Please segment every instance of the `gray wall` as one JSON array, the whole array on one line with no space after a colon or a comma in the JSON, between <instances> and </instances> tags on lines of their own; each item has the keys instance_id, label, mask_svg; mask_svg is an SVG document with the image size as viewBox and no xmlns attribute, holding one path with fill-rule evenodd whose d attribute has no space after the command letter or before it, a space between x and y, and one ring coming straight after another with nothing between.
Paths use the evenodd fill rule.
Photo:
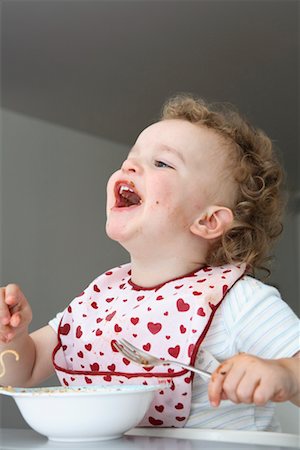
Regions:
<instances>
[{"instance_id":1,"label":"gray wall","mask_svg":"<svg viewBox=\"0 0 300 450\"><path fill-rule=\"evenodd\" d=\"M106 183L109 176L118 166L128 152L128 147L44 122L6 111L2 112L1 192L1 285L16 281L21 286L30 302L33 310L32 330L42 327L94 278L106 269L128 260L127 255L120 246L108 239L105 234ZM24 423L12 399L1 396L1 426L6 427L24 427ZM47 384L58 384L55 378Z\"/></svg>"},{"instance_id":2,"label":"gray wall","mask_svg":"<svg viewBox=\"0 0 300 450\"><path fill-rule=\"evenodd\" d=\"M104 233L105 215L106 183L109 176L119 165L127 153L128 147L7 111L3 111L2 115L1 234L1 285L13 282L20 284L31 304L33 311L32 330L43 326L95 277L106 269L129 260L127 254L118 244L109 240ZM287 216L286 229L278 246L273 275L271 281L278 286L287 302L296 310L298 303L298 279L299 269L297 247L297 222L295 216ZM1 397L1 423L3 427L26 427L12 399ZM47 384L57 384L57 380L53 377Z\"/></svg>"}]
</instances>

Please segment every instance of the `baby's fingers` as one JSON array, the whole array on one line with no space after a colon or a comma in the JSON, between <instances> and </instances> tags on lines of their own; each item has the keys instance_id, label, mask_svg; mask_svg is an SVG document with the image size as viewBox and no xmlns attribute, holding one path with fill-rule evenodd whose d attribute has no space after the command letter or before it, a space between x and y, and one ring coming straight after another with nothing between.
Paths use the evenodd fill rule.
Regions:
<instances>
[{"instance_id":1,"label":"baby's fingers","mask_svg":"<svg viewBox=\"0 0 300 450\"><path fill-rule=\"evenodd\" d=\"M10 321L11 316L9 308L5 301L5 288L1 288L0 291L0 325L8 325Z\"/></svg>"},{"instance_id":2,"label":"baby's fingers","mask_svg":"<svg viewBox=\"0 0 300 450\"><path fill-rule=\"evenodd\" d=\"M227 395L223 392L223 387L226 375L231 366L231 364L227 362L220 365L217 369L212 375L211 379L208 386L208 395L210 402L212 406L219 406L221 400L227 398Z\"/></svg>"},{"instance_id":3,"label":"baby's fingers","mask_svg":"<svg viewBox=\"0 0 300 450\"><path fill-rule=\"evenodd\" d=\"M7 307L12 308L23 302L24 296L18 285L14 284L8 284L5 289L5 303L9 306Z\"/></svg>"},{"instance_id":4,"label":"baby's fingers","mask_svg":"<svg viewBox=\"0 0 300 450\"><path fill-rule=\"evenodd\" d=\"M10 326L14 328L18 327L21 323L21 314L18 312L14 313L11 317L10 322Z\"/></svg>"}]
</instances>

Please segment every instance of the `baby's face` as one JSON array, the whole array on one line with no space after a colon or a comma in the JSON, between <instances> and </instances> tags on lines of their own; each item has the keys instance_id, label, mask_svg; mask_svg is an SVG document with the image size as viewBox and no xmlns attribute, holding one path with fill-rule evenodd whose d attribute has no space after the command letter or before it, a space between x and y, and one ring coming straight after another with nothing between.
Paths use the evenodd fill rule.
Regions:
<instances>
[{"instance_id":1,"label":"baby's face","mask_svg":"<svg viewBox=\"0 0 300 450\"><path fill-rule=\"evenodd\" d=\"M202 212L211 204L219 204L225 196L225 191L221 181L221 175L226 164L227 151L222 148L219 138L214 131L195 125L183 120L174 119L161 121L150 126L141 133L121 168L112 175L107 185L107 234L130 250L131 243L139 239L139 245L151 245L162 246L169 243L176 247L176 239L180 237L182 233L188 233L191 225Z\"/></svg>"}]
</instances>

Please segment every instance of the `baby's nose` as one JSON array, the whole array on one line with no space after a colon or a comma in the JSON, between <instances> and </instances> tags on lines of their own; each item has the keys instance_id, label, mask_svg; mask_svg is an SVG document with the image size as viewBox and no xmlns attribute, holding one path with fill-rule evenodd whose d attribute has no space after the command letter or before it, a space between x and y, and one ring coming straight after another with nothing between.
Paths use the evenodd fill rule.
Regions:
<instances>
[{"instance_id":1,"label":"baby's nose","mask_svg":"<svg viewBox=\"0 0 300 450\"><path fill-rule=\"evenodd\" d=\"M141 172L141 167L136 160L132 158L129 158L125 160L122 165L122 170L125 172L132 172L136 173Z\"/></svg>"}]
</instances>

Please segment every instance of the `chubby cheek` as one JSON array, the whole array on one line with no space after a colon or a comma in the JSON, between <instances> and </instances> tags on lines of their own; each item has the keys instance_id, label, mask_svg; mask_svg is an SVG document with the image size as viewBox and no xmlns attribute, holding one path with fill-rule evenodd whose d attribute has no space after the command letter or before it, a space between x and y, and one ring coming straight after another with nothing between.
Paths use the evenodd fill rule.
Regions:
<instances>
[{"instance_id":1,"label":"chubby cheek","mask_svg":"<svg viewBox=\"0 0 300 450\"><path fill-rule=\"evenodd\" d=\"M149 202L149 207L152 209L158 209L163 208L165 209L170 207L174 198L174 187L165 179L161 177L156 177L158 178L153 177L151 181L151 186L147 190L146 197Z\"/></svg>"}]
</instances>

